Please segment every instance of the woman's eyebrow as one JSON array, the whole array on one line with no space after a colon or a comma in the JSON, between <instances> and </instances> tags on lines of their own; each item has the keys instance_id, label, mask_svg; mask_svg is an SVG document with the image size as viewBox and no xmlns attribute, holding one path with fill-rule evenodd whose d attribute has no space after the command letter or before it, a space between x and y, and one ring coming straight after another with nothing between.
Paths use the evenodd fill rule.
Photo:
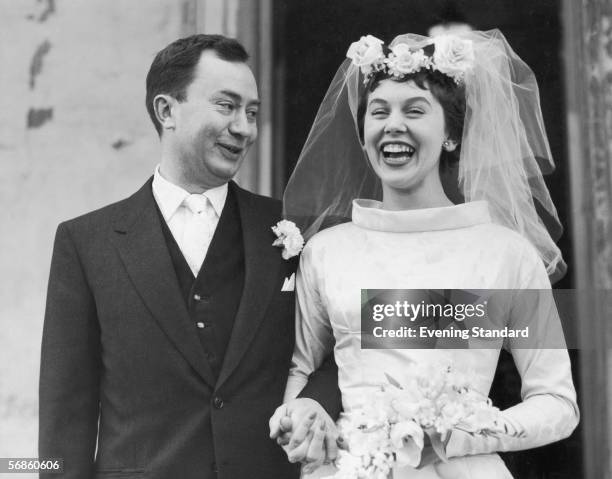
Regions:
<instances>
[{"instance_id":1,"label":"woman's eyebrow","mask_svg":"<svg viewBox=\"0 0 612 479\"><path fill-rule=\"evenodd\" d=\"M387 105L388 103L386 100L378 98L374 98L369 101L368 105L371 105L375 103L383 105Z\"/></svg>"},{"instance_id":2,"label":"woman's eyebrow","mask_svg":"<svg viewBox=\"0 0 612 479\"><path fill-rule=\"evenodd\" d=\"M429 105L431 104L430 100L428 98L421 96L417 97L412 97L405 101L405 103L415 103L421 101L422 101L428 104Z\"/></svg>"},{"instance_id":3,"label":"woman's eyebrow","mask_svg":"<svg viewBox=\"0 0 612 479\"><path fill-rule=\"evenodd\" d=\"M416 97L411 97L407 99L402 103L407 104L412 104L421 101L429 105L431 105L431 101L426 97L420 96ZM369 106L373 104L388 105L388 101L381 98L374 98L370 100L368 104Z\"/></svg>"}]
</instances>

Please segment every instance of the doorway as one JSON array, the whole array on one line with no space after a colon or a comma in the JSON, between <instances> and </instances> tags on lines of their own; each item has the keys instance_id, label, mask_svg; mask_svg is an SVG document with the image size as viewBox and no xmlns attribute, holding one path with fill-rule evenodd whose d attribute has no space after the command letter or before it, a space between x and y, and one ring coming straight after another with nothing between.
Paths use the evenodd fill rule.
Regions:
<instances>
[{"instance_id":1,"label":"doorway","mask_svg":"<svg viewBox=\"0 0 612 479\"><path fill-rule=\"evenodd\" d=\"M553 157L557 166L556 171L545 178L565 231L558 243L567 264L572 265L572 247L570 233L570 189L568 171L564 68L562 61L561 0L540 0L536 2L505 0L471 0L467 1L429 0L308 0L302 1L278 0L274 3L275 129L277 133L275 153L276 175L274 183L275 195L280 197L297 160L322 99L351 42L368 33L388 42L398 34L411 32L426 35L430 26L447 22L467 23L477 30L500 29L514 50L533 70L538 81L544 120ZM500 454L517 479L582 477L582 446L580 427L565 441L533 450ZM501 409L520 401L520 381L510 354L502 353L491 396ZM556 284L555 288L574 288L574 279L570 268L568 274ZM570 351L574 372L574 383L579 387L577 351Z\"/></svg>"}]
</instances>

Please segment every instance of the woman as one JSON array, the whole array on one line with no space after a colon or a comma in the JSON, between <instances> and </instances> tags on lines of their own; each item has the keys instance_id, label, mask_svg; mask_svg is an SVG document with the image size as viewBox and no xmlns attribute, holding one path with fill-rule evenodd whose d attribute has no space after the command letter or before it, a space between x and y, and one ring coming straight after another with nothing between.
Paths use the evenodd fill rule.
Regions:
<instances>
[{"instance_id":1,"label":"woman","mask_svg":"<svg viewBox=\"0 0 612 479\"><path fill-rule=\"evenodd\" d=\"M337 364L344 411L360 409L368 392L386 382L386 374L401 381L409 364L429 364L442 359L450 361L458 371L477 371L472 388L486 395L490 389L502 341L490 343L487 349L361 349L361 289L548 289L551 277L562 274L565 266L556 245L534 209L535 198L552 219L559 221L539 169L553 165L541 115L537 86L531 71L513 52L499 31L475 32L432 39L410 34L397 37L388 48L371 35L352 45L325 98L284 197L286 214L302 227L308 242L302 254L297 283L296 349L284 400L295 398L309 377L333 348ZM500 413L503 428L512 433L489 436L453 431L446 446L447 463L432 461L419 469L395 468L394 478L471 478L512 477L495 452L537 447L567 437L577 424L579 413L566 349L520 349L514 340L507 341L522 379L522 402ZM458 182L453 189L444 186L443 174L458 161ZM557 315L546 316L545 334L563 334ZM448 196L463 197L464 203L454 204Z\"/></svg>"}]
</instances>

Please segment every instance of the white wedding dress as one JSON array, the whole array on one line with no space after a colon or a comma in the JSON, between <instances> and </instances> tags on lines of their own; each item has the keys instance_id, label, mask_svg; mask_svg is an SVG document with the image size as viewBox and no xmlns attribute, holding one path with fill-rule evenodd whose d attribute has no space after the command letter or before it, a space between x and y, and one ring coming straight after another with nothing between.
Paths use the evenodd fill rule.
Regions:
<instances>
[{"instance_id":1,"label":"white wedding dress","mask_svg":"<svg viewBox=\"0 0 612 479\"><path fill-rule=\"evenodd\" d=\"M354 200L352 221L324 230L313 237L303 251L297 280L296 343L285 399L294 398L333 347L335 355L344 410L349 411L360 406L365 392L387 382L385 372L401 382L409 363L437 361L448 357L456 369L477 372L473 387L487 395L495 372L502 340L493 340L489 349L361 349L361 289L547 289L551 284L536 250L519 234L491 222L487 202L474 202L448 207L401 211L382 210L379 202L368 200ZM394 479L454 478L508 478L512 476L495 452L533 448L565 438L574 430L579 416L568 356L566 349L513 349L511 340L509 346L522 380L522 402L501 413L510 430L523 434L489 437L454 431L447 446L448 463L439 463L417 470L410 468L396 468L393 473ZM335 473L332 466L323 466L310 477L324 477ZM556 316L547 327L551 334L560 334L561 326Z\"/></svg>"}]
</instances>

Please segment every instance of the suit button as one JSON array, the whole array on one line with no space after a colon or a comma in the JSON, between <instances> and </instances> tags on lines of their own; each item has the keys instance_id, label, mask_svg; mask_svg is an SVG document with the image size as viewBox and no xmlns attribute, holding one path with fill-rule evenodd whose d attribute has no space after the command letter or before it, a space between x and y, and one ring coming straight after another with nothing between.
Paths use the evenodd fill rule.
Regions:
<instances>
[{"instance_id":1,"label":"suit button","mask_svg":"<svg viewBox=\"0 0 612 479\"><path fill-rule=\"evenodd\" d=\"M218 472L218 468L216 463L214 461L211 465L211 467L212 471L216 473Z\"/></svg>"},{"instance_id":2,"label":"suit button","mask_svg":"<svg viewBox=\"0 0 612 479\"><path fill-rule=\"evenodd\" d=\"M196 324L199 329L204 329L206 326L207 325L203 322L197 322Z\"/></svg>"},{"instance_id":3,"label":"suit button","mask_svg":"<svg viewBox=\"0 0 612 479\"><path fill-rule=\"evenodd\" d=\"M215 397L213 401L213 404L215 408L219 409L223 408L224 404L224 401L219 397Z\"/></svg>"},{"instance_id":4,"label":"suit button","mask_svg":"<svg viewBox=\"0 0 612 479\"><path fill-rule=\"evenodd\" d=\"M197 294L194 294L193 298L195 299L193 300L200 301L201 299L201 295Z\"/></svg>"}]
</instances>

